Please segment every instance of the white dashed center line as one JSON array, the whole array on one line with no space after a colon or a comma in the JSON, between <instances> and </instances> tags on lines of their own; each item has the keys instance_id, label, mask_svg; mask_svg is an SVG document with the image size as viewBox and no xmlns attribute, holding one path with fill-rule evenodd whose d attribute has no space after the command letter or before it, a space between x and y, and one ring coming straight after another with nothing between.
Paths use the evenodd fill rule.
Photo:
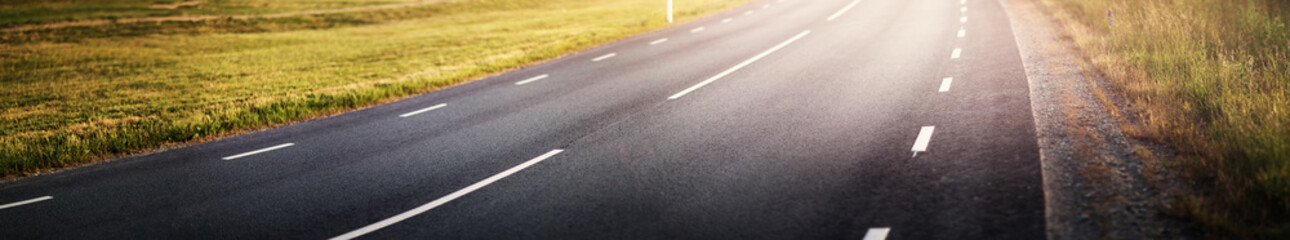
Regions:
<instances>
[{"instance_id":1,"label":"white dashed center line","mask_svg":"<svg viewBox=\"0 0 1290 240\"><path fill-rule=\"evenodd\" d=\"M935 126L925 126L921 128L921 129L917 137L911 150L914 152L915 156L920 152L926 152L930 139L932 136Z\"/></svg>"},{"instance_id":2,"label":"white dashed center line","mask_svg":"<svg viewBox=\"0 0 1290 240\"><path fill-rule=\"evenodd\" d=\"M961 49L959 48L957 48L953 50L951 58L953 59L957 59L960 58L961 53Z\"/></svg>"},{"instance_id":3,"label":"white dashed center line","mask_svg":"<svg viewBox=\"0 0 1290 240\"><path fill-rule=\"evenodd\" d=\"M699 28L695 28L689 31L692 33L694 33L699 32L705 30L705 27L697 27Z\"/></svg>"},{"instance_id":4,"label":"white dashed center line","mask_svg":"<svg viewBox=\"0 0 1290 240\"><path fill-rule=\"evenodd\" d=\"M961 7L960 11L962 12L966 12L967 11L967 7L966 6L962 6L964 7Z\"/></svg>"},{"instance_id":5,"label":"white dashed center line","mask_svg":"<svg viewBox=\"0 0 1290 240\"><path fill-rule=\"evenodd\" d=\"M292 146L295 144L293 143L286 143L270 147L239 154L222 158L224 160L231 160L244 157L261 153L275 150Z\"/></svg>"},{"instance_id":6,"label":"white dashed center line","mask_svg":"<svg viewBox=\"0 0 1290 240\"><path fill-rule=\"evenodd\" d=\"M593 59L592 61L599 61L610 58L616 56L616 53L610 53Z\"/></svg>"},{"instance_id":7,"label":"white dashed center line","mask_svg":"<svg viewBox=\"0 0 1290 240\"><path fill-rule=\"evenodd\" d=\"M788 45L810 33L810 30L806 30L791 38L743 62L695 85L671 96L667 99L672 100L677 99L712 82L738 70Z\"/></svg>"},{"instance_id":8,"label":"white dashed center line","mask_svg":"<svg viewBox=\"0 0 1290 240\"><path fill-rule=\"evenodd\" d=\"M771 5L767 4L764 4L762 7L762 9L765 9L769 7Z\"/></svg>"},{"instance_id":9,"label":"white dashed center line","mask_svg":"<svg viewBox=\"0 0 1290 240\"><path fill-rule=\"evenodd\" d=\"M732 19L732 18L726 18L722 20L721 23L727 23L733 20Z\"/></svg>"},{"instance_id":10,"label":"white dashed center line","mask_svg":"<svg viewBox=\"0 0 1290 240\"><path fill-rule=\"evenodd\" d=\"M951 83L953 79L952 77L945 77L947 78L943 78L943 80L941 84L938 92L946 92L950 90Z\"/></svg>"},{"instance_id":11,"label":"white dashed center line","mask_svg":"<svg viewBox=\"0 0 1290 240\"><path fill-rule=\"evenodd\" d=\"M648 44L653 45L654 45L662 43L668 41L667 37L662 39L659 39L651 42Z\"/></svg>"},{"instance_id":12,"label":"white dashed center line","mask_svg":"<svg viewBox=\"0 0 1290 240\"><path fill-rule=\"evenodd\" d=\"M968 17L964 16L960 18L960 22L962 23L966 23L968 19Z\"/></svg>"},{"instance_id":13,"label":"white dashed center line","mask_svg":"<svg viewBox=\"0 0 1290 240\"><path fill-rule=\"evenodd\" d=\"M0 209L4 209L19 206L33 203L52 199L52 196L42 196L44 197L40 197L32 199L16 202L2 205L0 205Z\"/></svg>"},{"instance_id":14,"label":"white dashed center line","mask_svg":"<svg viewBox=\"0 0 1290 240\"><path fill-rule=\"evenodd\" d=\"M870 228L867 232L863 239L864 240L885 240L885 239L890 231L890 228Z\"/></svg>"},{"instance_id":15,"label":"white dashed center line","mask_svg":"<svg viewBox=\"0 0 1290 240\"><path fill-rule=\"evenodd\" d=\"M963 30L962 28L958 31L957 36L957 37L961 38L964 37L966 32L964 28Z\"/></svg>"},{"instance_id":16,"label":"white dashed center line","mask_svg":"<svg viewBox=\"0 0 1290 240\"><path fill-rule=\"evenodd\" d=\"M513 83L516 85L521 85L540 80L544 79L548 77L548 74L545 74L533 77L520 81Z\"/></svg>"},{"instance_id":17,"label":"white dashed center line","mask_svg":"<svg viewBox=\"0 0 1290 240\"><path fill-rule=\"evenodd\" d=\"M960 0L961 5L962 4L965 4L966 2L966 0Z\"/></svg>"},{"instance_id":18,"label":"white dashed center line","mask_svg":"<svg viewBox=\"0 0 1290 240\"><path fill-rule=\"evenodd\" d=\"M751 11L747 11L742 15L750 15L754 13L754 11L749 10Z\"/></svg>"},{"instance_id":19,"label":"white dashed center line","mask_svg":"<svg viewBox=\"0 0 1290 240\"><path fill-rule=\"evenodd\" d=\"M831 21L836 18L842 14L846 12L860 2L862 0L854 0L852 2L829 17L828 17L826 21Z\"/></svg>"},{"instance_id":20,"label":"white dashed center line","mask_svg":"<svg viewBox=\"0 0 1290 240\"><path fill-rule=\"evenodd\" d=\"M407 117L415 115L440 108L445 107L446 103L442 104L440 104L425 108L410 112L401 115L398 117ZM546 78L545 77L545 75L541 76L538 77ZM536 82L536 79L532 80ZM518 86L521 83L517 83ZM528 81L530 80L526 80L524 81Z\"/></svg>"},{"instance_id":21,"label":"white dashed center line","mask_svg":"<svg viewBox=\"0 0 1290 240\"><path fill-rule=\"evenodd\" d=\"M356 238L361 236L394 224L430 210L477 190L499 180L556 155L562 152L562 149L555 149L535 158L478 182L445 196L432 201L428 203L386 219L352 231L330 239L334 240L344 240Z\"/></svg>"}]
</instances>

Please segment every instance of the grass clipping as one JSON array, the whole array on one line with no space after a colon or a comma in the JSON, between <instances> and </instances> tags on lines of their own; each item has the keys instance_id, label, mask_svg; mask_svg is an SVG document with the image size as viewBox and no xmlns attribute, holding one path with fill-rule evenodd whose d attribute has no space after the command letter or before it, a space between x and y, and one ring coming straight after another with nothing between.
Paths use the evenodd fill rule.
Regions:
<instances>
[{"instance_id":1,"label":"grass clipping","mask_svg":"<svg viewBox=\"0 0 1290 240\"><path fill-rule=\"evenodd\" d=\"M1129 98L1142 124L1125 131L1139 138L1154 140L1171 145L1181 152L1176 165L1205 191L1182 200L1177 212L1207 226L1214 234L1253 238L1290 236L1290 98L1290 51L1290 31L1286 17L1290 11L1290 2L1273 0L1227 1L1223 0L1042 0L1048 7L1092 63L1114 83L1114 88Z\"/></svg>"},{"instance_id":2,"label":"grass clipping","mask_svg":"<svg viewBox=\"0 0 1290 240\"><path fill-rule=\"evenodd\" d=\"M517 68L637 34L666 27L664 0L479 0L376 11L303 16L274 19L233 19L199 22L118 24L101 26L4 33L0 45L0 127L0 176L11 178L184 143L189 143L333 114L385 102ZM680 0L675 7L678 19L684 21L736 6L748 0Z\"/></svg>"}]
</instances>

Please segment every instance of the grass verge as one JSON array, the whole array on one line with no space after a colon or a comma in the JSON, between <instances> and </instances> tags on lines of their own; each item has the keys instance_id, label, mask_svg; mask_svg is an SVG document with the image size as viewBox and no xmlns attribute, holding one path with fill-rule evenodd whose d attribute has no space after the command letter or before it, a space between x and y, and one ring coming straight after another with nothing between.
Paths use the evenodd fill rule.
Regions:
<instances>
[{"instance_id":1,"label":"grass verge","mask_svg":"<svg viewBox=\"0 0 1290 240\"><path fill-rule=\"evenodd\" d=\"M1290 19L1290 2L1275 0L1228 1L1224 0L1040 0L1063 26L1063 32L1072 37L1087 59L1113 82L1113 88L1127 96L1141 124L1125 131L1135 137L1169 144L1181 152L1176 164L1202 191L1179 201L1179 208L1170 210L1205 225L1214 235L1241 238L1290 238L1290 67Z\"/></svg>"},{"instance_id":2,"label":"grass verge","mask_svg":"<svg viewBox=\"0 0 1290 240\"><path fill-rule=\"evenodd\" d=\"M370 12L331 14L273 19L231 20L166 24L148 23L0 34L0 95L0 175L9 178L82 164L157 148L192 142L334 114L397 99L520 67L666 26L663 13L665 1L646 0L493 0L458 2ZM676 15L681 22L735 6L749 0L695 0L676 2ZM40 37L52 34L72 37ZM66 36L65 31L80 32Z\"/></svg>"}]
</instances>

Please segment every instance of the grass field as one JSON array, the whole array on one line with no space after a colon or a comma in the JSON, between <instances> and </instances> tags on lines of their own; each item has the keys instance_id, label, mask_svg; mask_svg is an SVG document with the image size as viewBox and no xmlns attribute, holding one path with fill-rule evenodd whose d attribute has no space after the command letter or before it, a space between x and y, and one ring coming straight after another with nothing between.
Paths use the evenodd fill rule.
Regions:
<instances>
[{"instance_id":1,"label":"grass field","mask_svg":"<svg viewBox=\"0 0 1290 240\"><path fill-rule=\"evenodd\" d=\"M0 176L14 177L81 164L160 147L193 142L338 113L444 87L552 58L665 26L664 1L646 0L495 0L469 1L387 10L267 19L166 23L122 24L0 34L0 109ZM735 6L748 0L678 0L675 13L681 22Z\"/></svg>"},{"instance_id":2,"label":"grass field","mask_svg":"<svg viewBox=\"0 0 1290 240\"><path fill-rule=\"evenodd\" d=\"M1130 98L1144 124L1126 129L1131 135L1170 144L1182 152L1175 164L1194 182L1202 185L1202 192L1181 200L1176 212L1207 226L1217 235L1240 238L1290 238L1290 25L1290 1L1272 0L1140 0L1126 1L1104 0L1043 0L1055 14L1092 64L1114 82L1114 87Z\"/></svg>"},{"instance_id":3,"label":"grass field","mask_svg":"<svg viewBox=\"0 0 1290 240\"><path fill-rule=\"evenodd\" d=\"M426 0L201 0L197 1L181 0L96 0L92 1L82 0L0 0L0 17L0 27L24 24L32 24L79 20L194 15L233 15L275 13L310 10L330 9L417 2Z\"/></svg>"}]
</instances>

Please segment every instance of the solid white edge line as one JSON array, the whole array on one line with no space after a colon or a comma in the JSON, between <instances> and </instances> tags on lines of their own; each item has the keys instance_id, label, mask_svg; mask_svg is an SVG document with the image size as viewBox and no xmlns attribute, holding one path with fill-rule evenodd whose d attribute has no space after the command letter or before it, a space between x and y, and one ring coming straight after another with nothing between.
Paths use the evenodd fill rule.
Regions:
<instances>
[{"instance_id":1,"label":"solid white edge line","mask_svg":"<svg viewBox=\"0 0 1290 240\"><path fill-rule=\"evenodd\" d=\"M864 240L885 240L890 231L890 228L885 227L881 228L870 228L867 232L863 239Z\"/></svg>"},{"instance_id":2,"label":"solid white edge line","mask_svg":"<svg viewBox=\"0 0 1290 240\"><path fill-rule=\"evenodd\" d=\"M533 77L520 81L513 83L516 85L521 85L529 83L535 81L541 80L546 78L550 76L547 74L543 74L538 76Z\"/></svg>"},{"instance_id":3,"label":"solid white edge line","mask_svg":"<svg viewBox=\"0 0 1290 240\"><path fill-rule=\"evenodd\" d=\"M699 28L695 28L689 31L692 33L699 32L705 30L705 27L697 27Z\"/></svg>"},{"instance_id":4,"label":"solid white edge line","mask_svg":"<svg viewBox=\"0 0 1290 240\"><path fill-rule=\"evenodd\" d=\"M692 86L667 98L671 100L677 99L714 81L721 78L742 68L784 47L805 36L811 32L810 30L806 30L793 37L759 54L736 65L693 86Z\"/></svg>"},{"instance_id":5,"label":"solid white edge line","mask_svg":"<svg viewBox=\"0 0 1290 240\"><path fill-rule=\"evenodd\" d=\"M448 104L442 103L437 105L421 109L403 114L402 114L398 116L403 118L415 115L429 111L444 107Z\"/></svg>"},{"instance_id":6,"label":"solid white edge line","mask_svg":"<svg viewBox=\"0 0 1290 240\"><path fill-rule=\"evenodd\" d=\"M603 55L599 57L593 59L592 61L599 61L610 58L616 56L616 53L608 53L610 54Z\"/></svg>"},{"instance_id":7,"label":"solid white edge line","mask_svg":"<svg viewBox=\"0 0 1290 240\"><path fill-rule=\"evenodd\" d=\"M828 17L826 21L831 21L838 17L842 14L846 12L860 2L862 0L855 0L849 4L835 13L829 17Z\"/></svg>"},{"instance_id":8,"label":"solid white edge line","mask_svg":"<svg viewBox=\"0 0 1290 240\"><path fill-rule=\"evenodd\" d=\"M733 20L732 19L732 18L726 18L722 20L721 23L727 23Z\"/></svg>"},{"instance_id":9,"label":"solid white edge line","mask_svg":"<svg viewBox=\"0 0 1290 240\"><path fill-rule=\"evenodd\" d=\"M40 197L22 201L6 204L4 205L0 205L0 209L4 209L19 206L37 202L48 200L52 199L52 196L42 196L44 197Z\"/></svg>"},{"instance_id":10,"label":"solid white edge line","mask_svg":"<svg viewBox=\"0 0 1290 240\"><path fill-rule=\"evenodd\" d=\"M965 29L960 28L960 29L957 34L957 37L961 38L964 37L966 32Z\"/></svg>"},{"instance_id":11,"label":"solid white edge line","mask_svg":"<svg viewBox=\"0 0 1290 240\"><path fill-rule=\"evenodd\" d=\"M295 143L285 143L274 146L256 150L222 158L224 160L231 160L244 157L261 153L275 150L287 147L293 146Z\"/></svg>"},{"instance_id":12,"label":"solid white edge line","mask_svg":"<svg viewBox=\"0 0 1290 240\"><path fill-rule=\"evenodd\" d=\"M448 195L394 216L332 238L332 240L343 240L356 238L361 236L394 224L442 205L479 189L508 176L562 152L562 149L555 149L542 155L527 161L523 163L452 193Z\"/></svg>"},{"instance_id":13,"label":"solid white edge line","mask_svg":"<svg viewBox=\"0 0 1290 240\"><path fill-rule=\"evenodd\" d=\"M931 137L934 131L935 126L925 126L921 128L919 133L911 150L911 151L916 152L926 152Z\"/></svg>"},{"instance_id":14,"label":"solid white edge line","mask_svg":"<svg viewBox=\"0 0 1290 240\"><path fill-rule=\"evenodd\" d=\"M668 41L668 39L667 38L664 38L660 39L653 41L648 44L653 45L654 45L662 43Z\"/></svg>"},{"instance_id":15,"label":"solid white edge line","mask_svg":"<svg viewBox=\"0 0 1290 240\"><path fill-rule=\"evenodd\" d=\"M952 53L952 54L951 58L954 59L960 58L961 54L961 48L955 48Z\"/></svg>"},{"instance_id":16,"label":"solid white edge line","mask_svg":"<svg viewBox=\"0 0 1290 240\"><path fill-rule=\"evenodd\" d=\"M946 92L950 90L950 88L953 78L951 77L945 77L942 82L938 91L939 92Z\"/></svg>"}]
</instances>

